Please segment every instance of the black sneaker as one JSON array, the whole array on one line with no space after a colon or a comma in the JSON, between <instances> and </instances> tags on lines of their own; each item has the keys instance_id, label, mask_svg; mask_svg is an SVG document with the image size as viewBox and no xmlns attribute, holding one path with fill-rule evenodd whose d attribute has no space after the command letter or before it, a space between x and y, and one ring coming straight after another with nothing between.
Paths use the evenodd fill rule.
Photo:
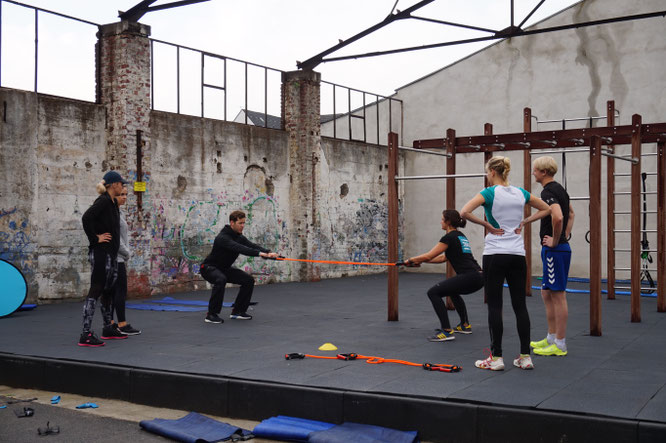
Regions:
<instances>
[{"instance_id":1,"label":"black sneaker","mask_svg":"<svg viewBox=\"0 0 666 443\"><path fill-rule=\"evenodd\" d=\"M119 329L116 323L109 325L104 327L102 333L101 337L103 340L120 339L126 339L127 335L123 334Z\"/></svg>"},{"instance_id":2,"label":"black sneaker","mask_svg":"<svg viewBox=\"0 0 666 443\"><path fill-rule=\"evenodd\" d=\"M137 335L141 334L142 331L134 328L129 324L127 324L119 328L120 332L126 335Z\"/></svg>"},{"instance_id":3,"label":"black sneaker","mask_svg":"<svg viewBox=\"0 0 666 443\"><path fill-rule=\"evenodd\" d=\"M251 320L253 317L245 312L240 313L236 313L232 312L230 316L231 319L246 320Z\"/></svg>"},{"instance_id":4,"label":"black sneaker","mask_svg":"<svg viewBox=\"0 0 666 443\"><path fill-rule=\"evenodd\" d=\"M79 346L92 347L100 347L105 345L105 343L97 338L94 332L90 332L86 333L85 332L81 334L80 339L78 343Z\"/></svg>"},{"instance_id":5,"label":"black sneaker","mask_svg":"<svg viewBox=\"0 0 666 443\"><path fill-rule=\"evenodd\" d=\"M205 318L205 322L218 324L224 322L224 320L220 318L217 314L214 314L208 313L206 317Z\"/></svg>"}]
</instances>

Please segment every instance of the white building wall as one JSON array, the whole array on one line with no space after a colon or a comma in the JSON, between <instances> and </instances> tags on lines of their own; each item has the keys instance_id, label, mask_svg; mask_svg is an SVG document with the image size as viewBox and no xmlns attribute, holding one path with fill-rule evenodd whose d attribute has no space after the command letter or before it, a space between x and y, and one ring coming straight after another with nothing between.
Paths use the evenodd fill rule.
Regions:
<instances>
[{"instance_id":1,"label":"white building wall","mask_svg":"<svg viewBox=\"0 0 666 443\"><path fill-rule=\"evenodd\" d=\"M519 132L523 130L522 111L527 106L541 120L591 116L606 116L606 100L614 100L620 115L615 124L631 124L631 114L642 114L644 123L666 121L666 40L664 36L666 21L662 18L647 19L516 38L505 40L398 90L395 97L404 102L404 143L409 146L416 139L444 138L447 128L454 128L459 136L483 134L484 122L493 123L495 133ZM439 220L445 204L445 181L414 181L404 184L405 226L419 227L405 230L405 253L410 256L430 249L439 239ZM661 10L666 6L663 0L628 2L620 0L586 0L541 23L537 27L548 27ZM589 276L589 253L584 237L588 229L588 202L576 201L574 207L577 215L572 242L574 252L571 276ZM588 154L568 154L567 159L567 181L571 196L588 196ZM442 174L446 164L421 154L406 154L405 175ZM483 179L458 179L456 201L458 209L483 188ZM482 172L483 154L457 155L457 173ZM512 161L511 182L522 187L522 151L508 153ZM483 233L479 226L468 226L465 230L474 246L475 255L480 259L483 246ZM533 274L541 273L537 222L533 229ZM617 234L617 248L629 248L629 235ZM616 179L617 191L629 191L629 178ZM629 196L616 198L617 210L628 210ZM644 157L643 171L655 171L654 157ZM628 254L617 254L617 266L628 267ZM628 216L617 216L618 229L628 227ZM656 215L650 213L647 228L656 229ZM538 125L539 130L560 129L560 125ZM628 171L628 164L616 162L616 171ZM648 190L656 190L654 176L648 182ZM656 197L648 200L649 209L656 209ZM533 182L532 191L538 195L542 188ZM628 146L618 147L620 153L630 151ZM617 279L628 278L628 274L618 273ZM655 245L656 235L651 233L650 242ZM654 145L645 145L646 150L655 151ZM604 197L601 204L604 215L606 202ZM605 125L605 120L598 120L595 125ZM606 256L603 249L604 272ZM562 181L560 172L555 179ZM533 119L533 131L537 126Z\"/></svg>"}]
</instances>

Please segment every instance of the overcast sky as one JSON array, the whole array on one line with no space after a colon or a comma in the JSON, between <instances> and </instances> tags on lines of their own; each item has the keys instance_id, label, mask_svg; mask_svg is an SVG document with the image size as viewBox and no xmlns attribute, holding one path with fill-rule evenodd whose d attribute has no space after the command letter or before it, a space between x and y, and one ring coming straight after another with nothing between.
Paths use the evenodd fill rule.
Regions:
<instances>
[{"instance_id":1,"label":"overcast sky","mask_svg":"<svg viewBox=\"0 0 666 443\"><path fill-rule=\"evenodd\" d=\"M391 12L396 0L212 0L203 3L148 13L139 21L150 26L154 38L284 70L296 70L296 62L305 60L381 21ZM94 81L89 74L94 54L95 28L39 14L39 77L40 91L90 100L94 98ZM477 44L321 64L314 70L321 72L323 80L383 95L390 95L398 88L485 46ZM33 89L34 17L29 10L4 2L2 40L2 86ZM410 19L396 22L334 54L345 55L486 36L490 34ZM510 0L438 0L414 13L420 16L492 29L502 29L510 25ZM23 0L22 3L58 12L102 24L118 21L118 11L130 9L140 0ZM577 0L546 0L525 26L536 22L574 4ZM519 23L541 0L515 0L515 24ZM398 0L397 9L406 9L419 1L415 0ZM153 5L165 4L175 0L160 0ZM162 80L167 84L172 76Z\"/></svg>"}]
</instances>

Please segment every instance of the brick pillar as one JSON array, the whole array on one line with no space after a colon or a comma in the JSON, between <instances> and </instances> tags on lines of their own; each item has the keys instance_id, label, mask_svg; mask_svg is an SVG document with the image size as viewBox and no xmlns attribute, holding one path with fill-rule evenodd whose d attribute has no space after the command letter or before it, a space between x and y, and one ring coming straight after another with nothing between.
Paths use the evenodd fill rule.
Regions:
<instances>
[{"instance_id":1,"label":"brick pillar","mask_svg":"<svg viewBox=\"0 0 666 443\"><path fill-rule=\"evenodd\" d=\"M130 234L130 248L133 256L128 264L128 287L130 295L150 295L149 279L150 271L150 232L147 226L149 214L143 212L143 194L133 192L133 181L148 181L150 174L150 46L150 27L139 23L123 21L99 27L96 49L97 63L97 102L105 105L107 112L107 140L105 169L115 169L130 181L126 211ZM141 170L141 177L137 177L137 170ZM141 139L141 148L137 145Z\"/></svg>"},{"instance_id":2,"label":"brick pillar","mask_svg":"<svg viewBox=\"0 0 666 443\"><path fill-rule=\"evenodd\" d=\"M320 258L322 253L319 249L317 238L320 230L320 225L318 205L319 201L320 160L322 156L320 125L320 74L313 71L294 71L284 73L282 79L282 120L289 135L289 166L290 184L289 201L291 209L290 214L290 245L293 256L299 258ZM315 281L320 279L319 265L309 263L299 263L294 265L293 277L300 281Z\"/></svg>"}]
</instances>

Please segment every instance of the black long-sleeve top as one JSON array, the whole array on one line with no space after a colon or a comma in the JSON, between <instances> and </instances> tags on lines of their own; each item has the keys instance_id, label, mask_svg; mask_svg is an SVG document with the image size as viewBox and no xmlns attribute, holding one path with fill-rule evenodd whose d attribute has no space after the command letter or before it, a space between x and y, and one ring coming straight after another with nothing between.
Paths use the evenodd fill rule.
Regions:
<instances>
[{"instance_id":1,"label":"black long-sleeve top","mask_svg":"<svg viewBox=\"0 0 666 443\"><path fill-rule=\"evenodd\" d=\"M99 196L85 212L82 217L83 228L89 240L89 250L96 248L101 248L105 250L114 257L117 257L120 243L120 218L119 209L115 201L106 193ZM100 243L97 236L104 233L111 233L111 241Z\"/></svg>"},{"instance_id":2,"label":"black long-sleeve top","mask_svg":"<svg viewBox=\"0 0 666 443\"><path fill-rule=\"evenodd\" d=\"M204 260L203 265L210 265L220 269L226 269L230 267L240 254L248 256L259 256L259 252L267 253L271 251L253 243L244 236L236 232L227 224L217 236L214 241L212 252Z\"/></svg>"}]
</instances>

